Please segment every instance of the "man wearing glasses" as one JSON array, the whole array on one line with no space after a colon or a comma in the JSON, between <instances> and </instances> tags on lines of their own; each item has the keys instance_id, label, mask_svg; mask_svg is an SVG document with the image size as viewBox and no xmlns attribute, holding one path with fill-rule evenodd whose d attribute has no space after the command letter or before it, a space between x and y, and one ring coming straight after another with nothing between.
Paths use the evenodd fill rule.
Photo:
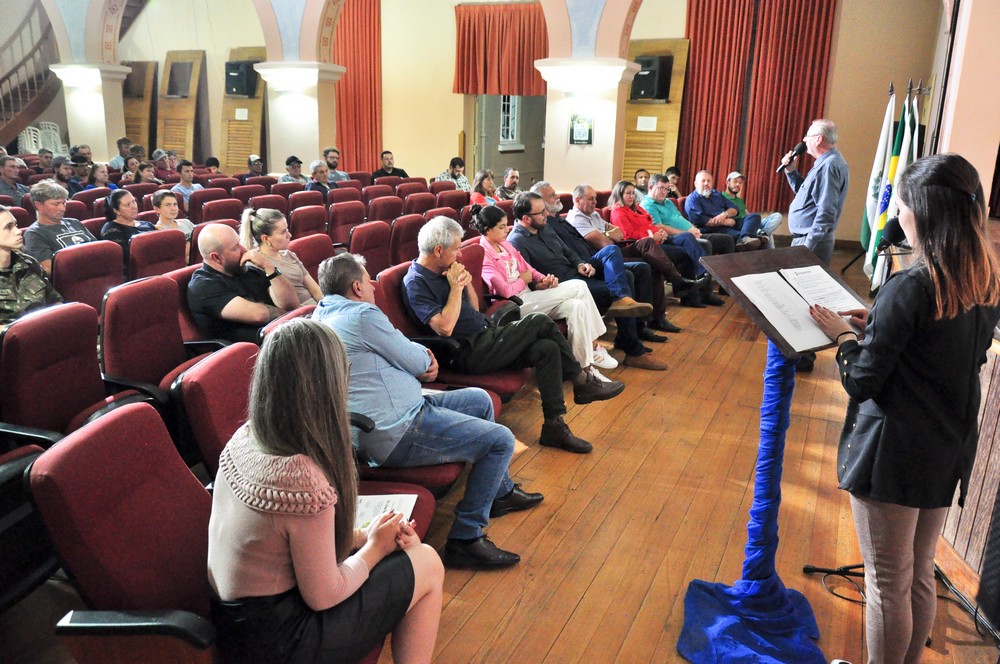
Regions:
<instances>
[{"instance_id":1,"label":"man wearing glasses","mask_svg":"<svg viewBox=\"0 0 1000 664\"><path fill-rule=\"evenodd\" d=\"M789 209L789 228L792 234L792 246L803 245L809 248L826 264L830 263L834 246L834 234L843 206L849 182L849 168L836 146L838 137L836 125L831 120L817 119L811 124L804 139L807 152L817 160L804 179L796 169L796 158L791 150L782 158L782 164L786 165L785 175L795 195Z\"/></svg>"}]
</instances>

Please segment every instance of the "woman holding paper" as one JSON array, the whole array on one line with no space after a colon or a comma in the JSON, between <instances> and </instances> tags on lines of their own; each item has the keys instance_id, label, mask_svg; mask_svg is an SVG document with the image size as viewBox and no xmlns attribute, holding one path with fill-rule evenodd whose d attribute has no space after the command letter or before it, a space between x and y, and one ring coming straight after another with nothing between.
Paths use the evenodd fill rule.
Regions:
<instances>
[{"instance_id":1,"label":"woman holding paper","mask_svg":"<svg viewBox=\"0 0 1000 664\"><path fill-rule=\"evenodd\" d=\"M218 628L220 649L230 662L355 661L365 655L392 630L393 655L396 662L429 662L433 653L442 601L443 567L435 550L419 541L411 525L398 514L383 514L364 530L354 528L357 485L346 403L349 367L343 345L333 331L316 321L298 318L279 327L266 339L257 361L250 390L249 420L227 444L220 458L209 531L208 578L214 592L213 621Z\"/></svg>"},{"instance_id":2,"label":"woman holding paper","mask_svg":"<svg viewBox=\"0 0 1000 664\"><path fill-rule=\"evenodd\" d=\"M979 372L1000 314L1000 262L988 238L983 190L975 168L959 155L945 153L918 160L903 173L898 191L900 224L918 259L913 267L893 274L881 288L871 310L834 311L816 306L811 313L824 332L838 343L837 364L850 399L838 455L839 486L849 492L866 574L866 636L870 662L918 662L933 623L936 605L933 555L956 486L961 486L960 505L964 499L976 451L980 393ZM840 316L849 315L861 334Z\"/></svg>"}]
</instances>

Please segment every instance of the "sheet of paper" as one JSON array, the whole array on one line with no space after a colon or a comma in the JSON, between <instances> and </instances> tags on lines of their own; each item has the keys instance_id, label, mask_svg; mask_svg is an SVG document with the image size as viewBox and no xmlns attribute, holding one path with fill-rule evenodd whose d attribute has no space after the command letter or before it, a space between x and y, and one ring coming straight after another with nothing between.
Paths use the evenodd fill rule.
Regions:
<instances>
[{"instance_id":1,"label":"sheet of paper","mask_svg":"<svg viewBox=\"0 0 1000 664\"><path fill-rule=\"evenodd\" d=\"M825 345L831 342L809 315L809 306L778 272L771 272L734 277L733 282L751 301L792 347L795 351L800 352Z\"/></svg>"},{"instance_id":2,"label":"sheet of paper","mask_svg":"<svg viewBox=\"0 0 1000 664\"><path fill-rule=\"evenodd\" d=\"M382 495L358 495L355 523L356 528L366 528L374 519L390 510L403 513L405 519L410 519L413 510L417 499L417 494L386 494Z\"/></svg>"},{"instance_id":3,"label":"sheet of paper","mask_svg":"<svg viewBox=\"0 0 1000 664\"><path fill-rule=\"evenodd\" d=\"M808 304L818 304L835 311L854 309L864 306L821 266L814 265L806 267L780 269L780 273L784 278L801 296Z\"/></svg>"},{"instance_id":4,"label":"sheet of paper","mask_svg":"<svg viewBox=\"0 0 1000 664\"><path fill-rule=\"evenodd\" d=\"M638 116L636 123L636 130L641 131L652 132L656 131L658 118L655 116Z\"/></svg>"}]
</instances>

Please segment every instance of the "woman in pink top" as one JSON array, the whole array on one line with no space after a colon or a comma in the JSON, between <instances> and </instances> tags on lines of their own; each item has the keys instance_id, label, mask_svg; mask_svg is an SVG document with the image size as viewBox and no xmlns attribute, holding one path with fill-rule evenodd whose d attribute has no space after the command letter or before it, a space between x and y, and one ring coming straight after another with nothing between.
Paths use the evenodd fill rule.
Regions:
<instances>
[{"instance_id":1,"label":"woman in pink top","mask_svg":"<svg viewBox=\"0 0 1000 664\"><path fill-rule=\"evenodd\" d=\"M603 380L608 380L596 368L614 369L619 363L595 340L606 332L606 327L589 290L584 282L577 280L561 282L552 275L543 275L528 264L520 253L506 239L509 229L506 215L502 209L490 206L482 207L473 205L473 225L481 234L480 243L484 250L482 278L485 286L494 294L506 297L516 296L524 302L520 307L522 315L539 311L555 319L566 319L568 338L574 357L583 368Z\"/></svg>"},{"instance_id":2,"label":"woman in pink top","mask_svg":"<svg viewBox=\"0 0 1000 664\"><path fill-rule=\"evenodd\" d=\"M365 528L354 528L357 484L346 403L349 367L343 345L330 328L309 319L296 319L277 328L266 340L258 357L250 390L249 420L227 444L220 458L209 528L208 577L216 596L212 612L220 649L228 662L314 662L355 661L369 653L391 630L395 662L431 662L442 603L443 567L435 550L420 542L412 527L400 514L385 513Z\"/></svg>"},{"instance_id":3,"label":"woman in pink top","mask_svg":"<svg viewBox=\"0 0 1000 664\"><path fill-rule=\"evenodd\" d=\"M470 204L475 205L496 205L496 200L494 178L494 174L490 169L477 171L471 186Z\"/></svg>"}]
</instances>

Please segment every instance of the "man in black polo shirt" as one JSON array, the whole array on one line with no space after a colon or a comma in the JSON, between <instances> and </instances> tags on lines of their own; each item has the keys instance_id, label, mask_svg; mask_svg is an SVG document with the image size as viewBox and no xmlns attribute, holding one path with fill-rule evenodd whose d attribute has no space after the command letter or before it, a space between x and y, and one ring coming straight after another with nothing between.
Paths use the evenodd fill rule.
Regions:
<instances>
[{"instance_id":1,"label":"man in black polo shirt","mask_svg":"<svg viewBox=\"0 0 1000 664\"><path fill-rule=\"evenodd\" d=\"M292 285L265 255L256 250L248 250L243 247L235 230L224 224L209 224L200 235L198 245L203 257L203 266L194 273L187 290L188 306L198 326L211 337L237 341L258 342L258 328L299 305Z\"/></svg>"}]
</instances>

